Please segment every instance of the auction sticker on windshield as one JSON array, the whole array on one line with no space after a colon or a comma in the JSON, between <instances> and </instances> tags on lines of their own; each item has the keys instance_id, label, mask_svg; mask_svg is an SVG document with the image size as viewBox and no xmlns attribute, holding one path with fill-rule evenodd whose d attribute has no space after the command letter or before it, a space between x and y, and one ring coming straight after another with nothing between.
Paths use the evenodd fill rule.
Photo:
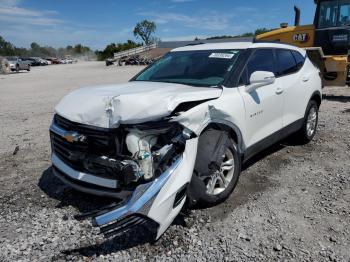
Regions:
<instances>
[{"instance_id":1,"label":"auction sticker on windshield","mask_svg":"<svg viewBox=\"0 0 350 262\"><path fill-rule=\"evenodd\" d=\"M208 57L211 58L215 58L228 59L232 59L235 55L236 54L224 53L213 53Z\"/></svg>"}]
</instances>

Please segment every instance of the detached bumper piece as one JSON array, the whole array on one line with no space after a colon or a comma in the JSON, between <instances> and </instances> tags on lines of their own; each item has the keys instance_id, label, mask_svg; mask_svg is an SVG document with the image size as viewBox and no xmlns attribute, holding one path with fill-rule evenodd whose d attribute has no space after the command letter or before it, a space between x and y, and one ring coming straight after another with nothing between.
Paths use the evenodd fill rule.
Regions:
<instances>
[{"instance_id":1,"label":"detached bumper piece","mask_svg":"<svg viewBox=\"0 0 350 262\"><path fill-rule=\"evenodd\" d=\"M133 214L122 219L107 225L100 227L100 233L104 235L107 238L124 234L134 229L138 226L145 226L145 228L150 229L156 229L158 226L158 224L150 219L144 216L137 214Z\"/></svg>"},{"instance_id":2,"label":"detached bumper piece","mask_svg":"<svg viewBox=\"0 0 350 262\"><path fill-rule=\"evenodd\" d=\"M108 235L114 235L124 231L130 227L137 225L146 223L147 221L156 222L148 218L149 212L155 200L162 188L176 169L184 159L180 158L175 161L173 165L159 177L152 182L138 186L128 201L122 206L95 217L93 220L93 225L101 227L101 233Z\"/></svg>"}]
</instances>

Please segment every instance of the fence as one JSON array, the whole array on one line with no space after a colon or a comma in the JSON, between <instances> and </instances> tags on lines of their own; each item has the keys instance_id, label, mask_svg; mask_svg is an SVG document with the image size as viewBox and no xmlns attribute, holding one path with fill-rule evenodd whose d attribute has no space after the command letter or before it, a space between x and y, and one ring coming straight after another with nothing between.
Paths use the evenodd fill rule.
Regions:
<instances>
[{"instance_id":1,"label":"fence","mask_svg":"<svg viewBox=\"0 0 350 262\"><path fill-rule=\"evenodd\" d=\"M130 56L142 53L153 49L157 48L157 43L152 44L147 46L143 46L135 48L120 52L116 53L114 53L114 59L119 59L126 56Z\"/></svg>"}]
</instances>

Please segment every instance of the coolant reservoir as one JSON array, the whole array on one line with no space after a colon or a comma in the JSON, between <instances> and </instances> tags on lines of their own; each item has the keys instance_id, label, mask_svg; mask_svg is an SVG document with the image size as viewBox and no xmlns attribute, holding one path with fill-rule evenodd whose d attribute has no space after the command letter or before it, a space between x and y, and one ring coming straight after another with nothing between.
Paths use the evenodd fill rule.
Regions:
<instances>
[{"instance_id":1,"label":"coolant reservoir","mask_svg":"<svg viewBox=\"0 0 350 262\"><path fill-rule=\"evenodd\" d=\"M141 169L144 173L144 179L151 179L153 176L153 162L151 150L152 146L156 144L157 140L157 136L155 135L145 133L138 130L131 130L126 137L126 144L128 149L133 156L137 161Z\"/></svg>"}]
</instances>

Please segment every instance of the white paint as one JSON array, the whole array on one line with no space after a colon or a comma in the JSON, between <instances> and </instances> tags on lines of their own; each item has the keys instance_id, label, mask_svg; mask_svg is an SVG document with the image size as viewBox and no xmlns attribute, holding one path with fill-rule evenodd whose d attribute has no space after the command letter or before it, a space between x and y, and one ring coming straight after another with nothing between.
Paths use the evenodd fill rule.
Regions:
<instances>
[{"instance_id":1,"label":"white paint","mask_svg":"<svg viewBox=\"0 0 350 262\"><path fill-rule=\"evenodd\" d=\"M182 208L185 202L185 198L176 208L173 208L174 202L176 195L181 188L191 180L196 158L197 152L198 138L187 140L185 151L183 154L183 159L180 164L163 187L155 199L147 216L159 223L159 226L157 234L157 238L159 238L171 224Z\"/></svg>"},{"instance_id":2,"label":"white paint","mask_svg":"<svg viewBox=\"0 0 350 262\"><path fill-rule=\"evenodd\" d=\"M212 43L204 44L189 46L182 47L174 49L170 52L186 51L207 50L239 50L244 49L265 48L281 48L293 50L298 51L303 55L305 56L307 52L303 49L299 48L295 46L288 45L277 43L263 43L241 42L228 42L226 43Z\"/></svg>"},{"instance_id":3,"label":"white paint","mask_svg":"<svg viewBox=\"0 0 350 262\"><path fill-rule=\"evenodd\" d=\"M116 127L120 124L133 124L158 120L169 115L180 103L191 101L196 101L217 98L221 95L222 90L218 88L207 88L193 87L179 84L135 81L136 82L129 82L124 84L85 88L75 91L63 98L57 106L55 110L61 116L75 122L100 127L109 128Z\"/></svg>"}]
</instances>

